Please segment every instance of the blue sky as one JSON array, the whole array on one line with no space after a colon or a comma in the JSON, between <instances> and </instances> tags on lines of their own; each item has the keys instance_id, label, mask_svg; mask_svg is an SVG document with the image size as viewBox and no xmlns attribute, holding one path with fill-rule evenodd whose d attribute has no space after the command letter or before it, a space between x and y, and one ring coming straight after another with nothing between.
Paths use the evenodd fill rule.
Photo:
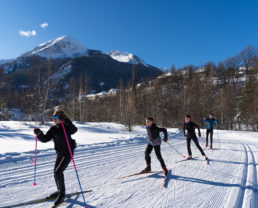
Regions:
<instances>
[{"instance_id":1,"label":"blue sky","mask_svg":"<svg viewBox=\"0 0 258 208\"><path fill-rule=\"evenodd\" d=\"M26 0L0 0L0 59L13 58L33 48L39 44L63 35L70 35L82 43L88 48L101 50L106 53L112 50L117 50L131 52L142 58L146 63L161 67L174 65L180 67L189 64L201 65L209 61L217 62L234 55L249 44L257 47L258 41L258 0L148 0ZM20 31L30 31L32 35L28 37L20 35ZM45 22L49 23L47 27L43 28L39 26Z\"/></svg>"}]
</instances>

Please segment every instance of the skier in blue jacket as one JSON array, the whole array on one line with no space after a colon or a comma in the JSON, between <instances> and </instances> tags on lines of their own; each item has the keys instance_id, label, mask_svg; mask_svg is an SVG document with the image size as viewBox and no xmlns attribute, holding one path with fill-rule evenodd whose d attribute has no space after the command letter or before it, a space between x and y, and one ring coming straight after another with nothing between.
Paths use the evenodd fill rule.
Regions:
<instances>
[{"instance_id":1,"label":"skier in blue jacket","mask_svg":"<svg viewBox=\"0 0 258 208\"><path fill-rule=\"evenodd\" d=\"M214 124L216 124L216 127L219 123L219 121L215 119L213 114L210 114L209 117L203 120L203 126L204 128L206 123L206 147L208 146L208 138L210 133L210 149L213 149L213 145L212 147L213 141L213 134Z\"/></svg>"}]
</instances>

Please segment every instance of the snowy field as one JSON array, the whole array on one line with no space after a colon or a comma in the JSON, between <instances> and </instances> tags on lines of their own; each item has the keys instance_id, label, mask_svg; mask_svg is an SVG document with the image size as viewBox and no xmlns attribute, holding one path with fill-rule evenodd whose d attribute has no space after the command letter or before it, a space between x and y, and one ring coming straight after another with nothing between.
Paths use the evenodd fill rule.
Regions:
<instances>
[{"instance_id":1,"label":"snowy field","mask_svg":"<svg viewBox=\"0 0 258 208\"><path fill-rule=\"evenodd\" d=\"M214 151L206 150L206 153L210 160L209 166L202 159L199 152L192 143L193 156L200 156L191 161L175 163L180 157L168 144L162 143L162 154L166 164L171 171L168 177L166 188L162 188L163 173L157 173L130 177L122 179L117 178L135 173L145 168L144 152L147 142L145 127L135 127L132 133L126 132L123 126L115 123L75 123L79 130L74 136L78 144L75 154L75 161L81 181L84 190L94 190L85 194L86 200L89 208L169 208L180 207L184 208L201 207L243 207L248 208L258 207L257 167L258 163L258 132L214 131ZM55 153L52 142L44 144L38 142L37 175L37 186L33 186L35 138L33 130L37 123L29 122L0 122L0 207L7 206L45 197L56 190L53 174L53 168L55 160ZM186 143L182 132L177 129L169 129L169 143L186 156ZM67 193L79 191L77 180L72 163L65 172L65 177ZM83 201L82 196L75 196L59 207L83 207ZM153 151L152 154L152 171L160 171L161 167ZM54 201L26 206L36 208L50 208ZM39 127L45 132L51 124ZM204 145L202 139L199 144Z\"/></svg>"}]
</instances>

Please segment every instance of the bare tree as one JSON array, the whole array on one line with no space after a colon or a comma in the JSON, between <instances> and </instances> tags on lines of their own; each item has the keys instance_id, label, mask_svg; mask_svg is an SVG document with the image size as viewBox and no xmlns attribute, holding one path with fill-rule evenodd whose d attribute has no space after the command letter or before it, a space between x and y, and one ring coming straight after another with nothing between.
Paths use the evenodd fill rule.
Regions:
<instances>
[{"instance_id":1,"label":"bare tree","mask_svg":"<svg viewBox=\"0 0 258 208\"><path fill-rule=\"evenodd\" d=\"M48 62L47 73L47 79L44 90L42 94L42 108L40 120L41 123L44 124L44 116L47 104L49 91L50 85L50 81L51 69L52 65L52 61L51 58Z\"/></svg>"}]
</instances>

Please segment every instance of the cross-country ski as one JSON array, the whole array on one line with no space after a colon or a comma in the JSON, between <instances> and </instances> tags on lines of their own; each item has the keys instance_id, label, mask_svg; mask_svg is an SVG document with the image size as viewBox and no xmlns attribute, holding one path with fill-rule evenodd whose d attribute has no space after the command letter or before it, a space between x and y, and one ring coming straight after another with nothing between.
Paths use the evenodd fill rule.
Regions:
<instances>
[{"instance_id":1,"label":"cross-country ski","mask_svg":"<svg viewBox=\"0 0 258 208\"><path fill-rule=\"evenodd\" d=\"M53 201L57 198L53 196L49 196L44 198L43 198L30 201L18 204L15 204L7 206L1 207L2 208L7 208L18 207L22 207L30 205L43 203L49 201ZM81 194L82 192L73 192L75 193L70 193L65 195L65 197L66 199ZM88 191L83 191L84 194L85 193L92 192L92 190L86 190Z\"/></svg>"},{"instance_id":2,"label":"cross-country ski","mask_svg":"<svg viewBox=\"0 0 258 208\"><path fill-rule=\"evenodd\" d=\"M164 188L166 188L168 183L168 178L171 171L172 170L168 169L168 173L164 176L164 178L162 186Z\"/></svg>"},{"instance_id":3,"label":"cross-country ski","mask_svg":"<svg viewBox=\"0 0 258 208\"><path fill-rule=\"evenodd\" d=\"M197 157L199 156L196 157L188 158L180 160L176 160L175 163L177 163L189 161L194 160L200 157Z\"/></svg>"},{"instance_id":4,"label":"cross-country ski","mask_svg":"<svg viewBox=\"0 0 258 208\"><path fill-rule=\"evenodd\" d=\"M139 172L129 175L125 176L123 176L115 179L123 179L135 176L144 175L146 175L158 173L162 173L164 171L152 171L148 172L143 172L145 173Z\"/></svg>"}]
</instances>

